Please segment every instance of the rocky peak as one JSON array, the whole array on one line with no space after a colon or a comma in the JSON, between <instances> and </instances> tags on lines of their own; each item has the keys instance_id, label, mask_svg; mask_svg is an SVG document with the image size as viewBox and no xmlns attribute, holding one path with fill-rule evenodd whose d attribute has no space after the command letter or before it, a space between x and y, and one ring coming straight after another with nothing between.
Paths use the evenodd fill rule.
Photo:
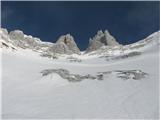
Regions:
<instances>
[{"instance_id":1,"label":"rocky peak","mask_svg":"<svg viewBox=\"0 0 160 120\"><path fill-rule=\"evenodd\" d=\"M18 30L13 30L15 31L11 31L9 34L10 38L14 40L20 40L24 38L24 33L22 31Z\"/></svg>"},{"instance_id":2,"label":"rocky peak","mask_svg":"<svg viewBox=\"0 0 160 120\"><path fill-rule=\"evenodd\" d=\"M67 35L63 35L57 40L56 44L63 44L64 47L63 48L65 47L65 48L69 49L66 51L71 51L68 53L74 54L72 53L80 54L80 51L77 45L74 40L73 36L69 35L71 34L65 34Z\"/></svg>"},{"instance_id":3,"label":"rocky peak","mask_svg":"<svg viewBox=\"0 0 160 120\"><path fill-rule=\"evenodd\" d=\"M118 46L119 44L116 40L108 31L109 30L105 30L104 32L101 30L99 30L95 36L94 36L92 40L90 37L89 44L89 45L86 51L86 52L90 52L98 49L102 47L103 46Z\"/></svg>"}]
</instances>

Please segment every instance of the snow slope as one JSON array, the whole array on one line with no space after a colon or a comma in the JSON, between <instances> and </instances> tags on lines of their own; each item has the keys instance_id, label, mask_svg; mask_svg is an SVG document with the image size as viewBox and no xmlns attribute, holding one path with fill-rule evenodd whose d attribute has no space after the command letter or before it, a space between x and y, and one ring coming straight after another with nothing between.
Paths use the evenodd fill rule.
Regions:
<instances>
[{"instance_id":1,"label":"snow slope","mask_svg":"<svg viewBox=\"0 0 160 120\"><path fill-rule=\"evenodd\" d=\"M24 50L20 49L14 51L8 48L2 48L0 49L2 57L2 117L6 119L56 119L60 118L75 119L119 119L158 119L159 115L158 107L159 107L159 66L159 32L158 32L150 36L153 36L147 40L152 42L146 42L146 39L132 45L126 50L123 49L124 53L118 52L113 52L117 54L110 54L110 57L114 58L121 55L132 52L135 50L141 52L141 54L132 57L128 57L112 60L107 60L109 54L107 53L100 55L96 54L92 55L85 54L79 55L72 55L69 57L75 57L82 60L81 62L69 62L66 55L63 56L55 60L40 56L40 54L29 49ZM93 79L87 78L77 82L69 81L56 73L51 73L45 76L43 76L41 72L47 69L63 69L67 70L75 77L74 75L86 75L97 76L97 73L107 72L107 74L103 74L103 80L98 80L98 78ZM133 74L127 79L122 79L118 70L140 70L147 74L143 79L134 79ZM131 49L131 47L138 45L145 42L145 46L138 48ZM123 47L127 48L128 46Z\"/></svg>"}]
</instances>

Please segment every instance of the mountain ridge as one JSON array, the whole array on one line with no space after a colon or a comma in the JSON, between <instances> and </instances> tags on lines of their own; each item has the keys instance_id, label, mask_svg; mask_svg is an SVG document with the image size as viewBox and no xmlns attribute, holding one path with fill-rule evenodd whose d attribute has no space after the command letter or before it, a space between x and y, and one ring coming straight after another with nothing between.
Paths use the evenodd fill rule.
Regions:
<instances>
[{"instance_id":1,"label":"mountain ridge","mask_svg":"<svg viewBox=\"0 0 160 120\"><path fill-rule=\"evenodd\" d=\"M122 45L117 42L117 41L107 30L103 32L102 30L98 31L97 34L91 39L90 37L88 48L82 53L78 47L75 41L73 36L69 34L63 35L58 38L57 42L54 43L50 42L45 42L36 37L32 37L31 35L27 35L22 32L24 31L16 30L12 31L8 33L7 29L2 28L0 29L1 41L1 47L5 47L9 46L13 49L15 50L20 48L23 49L31 49L31 50L45 54L45 56L53 54L63 54L70 55L75 54L82 55L86 54L90 55L97 54L103 54L107 53L107 54L111 51L113 52L118 50L119 52L123 52L127 49L131 49L136 48L134 49L144 46L151 41L152 37L158 37L156 38L157 40L160 36L160 31L154 33L148 36L148 37L131 44L126 45ZM149 39L148 41L146 40Z\"/></svg>"}]
</instances>

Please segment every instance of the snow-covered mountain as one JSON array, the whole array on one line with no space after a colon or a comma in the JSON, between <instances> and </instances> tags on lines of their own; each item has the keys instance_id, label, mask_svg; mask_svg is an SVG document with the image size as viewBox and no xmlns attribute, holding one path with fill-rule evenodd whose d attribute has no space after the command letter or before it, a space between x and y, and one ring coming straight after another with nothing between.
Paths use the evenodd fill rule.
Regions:
<instances>
[{"instance_id":1,"label":"snow-covered mountain","mask_svg":"<svg viewBox=\"0 0 160 120\"><path fill-rule=\"evenodd\" d=\"M59 119L57 118L65 119L111 119L159 119L159 52L160 40L160 31L156 32L144 39L132 44L123 46L118 44L114 38L109 39L104 37L102 41L96 37L93 40L102 42L102 46L97 49L85 52L80 52L72 36L70 35L61 36L56 43L43 42L37 38L25 35L22 31L14 31L9 33L4 29L0 29L0 52L2 56L2 78L2 118L11 119ZM107 43L111 39L114 45ZM55 52L58 48L60 52Z\"/></svg>"},{"instance_id":2,"label":"snow-covered mountain","mask_svg":"<svg viewBox=\"0 0 160 120\"><path fill-rule=\"evenodd\" d=\"M5 29L1 28L0 31L1 39L0 44L1 44L0 48L11 48L14 50L31 50L38 53L41 53L41 56L46 57L51 57L51 56L55 57L55 55L61 56L66 55L79 54L75 56L77 56L81 55L82 56L90 56L107 57L118 55L127 54L130 52L136 52L137 50L141 50L146 48L147 46L155 43L159 36L159 32L155 32L155 33L140 41L132 44L127 45L123 45L119 44L116 40L107 30L103 33L103 31L101 30L97 32L97 33L93 39L91 39L90 38L88 47L85 52L81 52L73 38L74 37L69 34L60 36L56 43L46 42L41 41L39 38L33 37L30 35L25 35L22 31L18 30L11 31L10 33ZM151 44L148 43L152 42L151 43Z\"/></svg>"},{"instance_id":3,"label":"snow-covered mountain","mask_svg":"<svg viewBox=\"0 0 160 120\"><path fill-rule=\"evenodd\" d=\"M18 30L12 31L9 33L8 32L6 29L1 28L0 31L1 38L1 42L2 46L0 47L3 47L3 44L6 48L8 44L9 46L7 47L11 47L11 46L16 49L18 50L19 48L24 49L31 49L35 51L41 51L45 50L50 47L51 47L53 43L46 42L42 42L39 38L32 37L31 35L25 35L22 31Z\"/></svg>"},{"instance_id":4,"label":"snow-covered mountain","mask_svg":"<svg viewBox=\"0 0 160 120\"><path fill-rule=\"evenodd\" d=\"M9 45L8 47L10 47L14 49L30 49L34 51L40 52L44 54L50 54L54 53L63 54L80 54L80 51L75 42L73 37L69 34L61 36L57 41L56 43L47 42L43 42L38 38L33 37L30 35L25 35L22 31L18 30L11 31L10 33L5 29L1 28L0 30L0 34L2 38L1 45L2 43L1 47L7 47L7 45Z\"/></svg>"},{"instance_id":5,"label":"snow-covered mountain","mask_svg":"<svg viewBox=\"0 0 160 120\"><path fill-rule=\"evenodd\" d=\"M146 38L142 39L144 40L140 40L137 42L132 44L126 45L122 45L118 44L120 45L111 46L107 45L109 46L103 46L98 49L93 51L87 54L90 55L106 56L111 56L122 55L126 53L127 54L131 52L144 52L146 49L147 51L150 46L152 47L156 44L160 44L157 42L160 42L159 40L160 36L160 31L159 31L157 32L156 32Z\"/></svg>"}]
</instances>

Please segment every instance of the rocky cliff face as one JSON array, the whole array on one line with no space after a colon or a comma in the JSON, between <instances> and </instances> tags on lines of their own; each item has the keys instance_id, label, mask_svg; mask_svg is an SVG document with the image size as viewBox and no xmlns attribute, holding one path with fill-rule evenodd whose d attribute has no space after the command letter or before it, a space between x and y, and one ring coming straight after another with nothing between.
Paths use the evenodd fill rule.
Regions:
<instances>
[{"instance_id":1,"label":"rocky cliff face","mask_svg":"<svg viewBox=\"0 0 160 120\"><path fill-rule=\"evenodd\" d=\"M90 52L98 49L102 47L103 46L114 46L112 47L116 46L119 46L120 45L116 40L107 30L104 32L100 30L101 31L96 32L98 33L92 38L94 39L90 39L89 42L88 49L87 47L86 52Z\"/></svg>"}]
</instances>

